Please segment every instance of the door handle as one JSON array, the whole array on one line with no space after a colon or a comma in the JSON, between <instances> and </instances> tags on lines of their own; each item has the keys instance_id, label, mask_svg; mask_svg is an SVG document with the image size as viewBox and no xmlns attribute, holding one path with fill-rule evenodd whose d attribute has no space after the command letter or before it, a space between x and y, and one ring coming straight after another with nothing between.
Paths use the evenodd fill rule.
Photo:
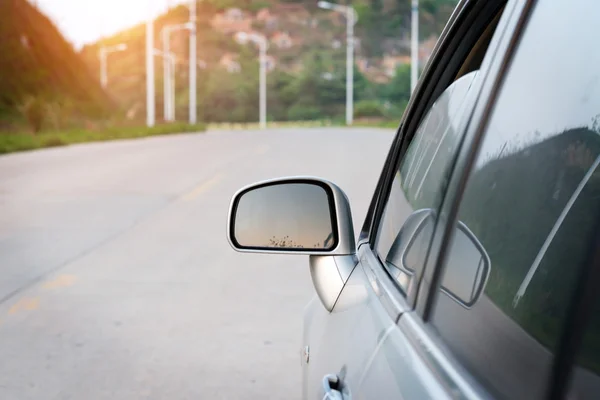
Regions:
<instances>
[{"instance_id":1,"label":"door handle","mask_svg":"<svg viewBox=\"0 0 600 400\"><path fill-rule=\"evenodd\" d=\"M323 389L324 395L322 399L325 400L351 400L350 392L348 388L340 378L335 374L329 374L324 376L323 381Z\"/></svg>"}]
</instances>

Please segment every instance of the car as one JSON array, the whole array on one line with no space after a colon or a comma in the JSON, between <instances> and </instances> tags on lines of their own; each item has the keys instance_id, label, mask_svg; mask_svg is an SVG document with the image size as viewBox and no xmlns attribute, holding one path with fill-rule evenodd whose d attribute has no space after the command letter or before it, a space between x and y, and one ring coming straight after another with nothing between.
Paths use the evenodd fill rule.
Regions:
<instances>
[{"instance_id":1,"label":"car","mask_svg":"<svg viewBox=\"0 0 600 400\"><path fill-rule=\"evenodd\" d=\"M363 224L355 238L349 202L342 189L326 179L302 176L274 179L249 185L233 195L227 226L227 238L235 251L308 255L310 272L317 296L306 307L301 351L303 399L551 398L590 399L600 396L600 123L600 57L597 28L600 17L600 2L588 0L500 0L471 1L459 1L439 40L402 117Z\"/></svg>"}]
</instances>

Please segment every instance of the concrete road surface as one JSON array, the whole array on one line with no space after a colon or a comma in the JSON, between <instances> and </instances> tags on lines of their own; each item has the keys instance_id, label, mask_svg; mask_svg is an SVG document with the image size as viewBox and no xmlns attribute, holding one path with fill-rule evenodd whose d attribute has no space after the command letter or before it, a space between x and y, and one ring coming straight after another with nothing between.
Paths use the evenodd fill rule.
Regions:
<instances>
[{"instance_id":1,"label":"concrete road surface","mask_svg":"<svg viewBox=\"0 0 600 400\"><path fill-rule=\"evenodd\" d=\"M213 132L57 148L0 157L0 399L296 399L300 394L301 319L304 306L313 294L306 257L238 254L229 247L225 235L226 214L231 195L240 187L258 180L287 175L318 175L338 183L347 192L353 207L355 227L360 226L393 135L392 130L330 128L257 131Z\"/></svg>"}]
</instances>

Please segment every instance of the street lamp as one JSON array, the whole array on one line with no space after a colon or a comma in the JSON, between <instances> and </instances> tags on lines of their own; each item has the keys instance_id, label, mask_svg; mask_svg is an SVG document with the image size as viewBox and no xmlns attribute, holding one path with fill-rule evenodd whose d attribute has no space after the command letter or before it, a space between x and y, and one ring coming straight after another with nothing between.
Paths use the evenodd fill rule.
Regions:
<instances>
[{"instance_id":1,"label":"street lamp","mask_svg":"<svg viewBox=\"0 0 600 400\"><path fill-rule=\"evenodd\" d=\"M174 102L171 106L171 94L170 92L171 82L172 79L174 83L174 76L172 77L165 69L163 78L164 88L163 98L164 104L164 121L171 121L170 116L170 111L173 110L173 114L172 116L174 121ZM175 55L171 52L168 53L154 48L154 55L159 56L163 58L163 65L168 67L170 71L174 71L175 67ZM174 101L174 93L173 95L173 103Z\"/></svg>"},{"instance_id":2,"label":"street lamp","mask_svg":"<svg viewBox=\"0 0 600 400\"><path fill-rule=\"evenodd\" d=\"M116 52L124 51L127 49L127 45L124 43L122 43L117 45L108 47L102 46L100 48L98 54L100 62L100 79L101 85L105 90L108 84L107 67L107 55L111 53Z\"/></svg>"},{"instance_id":3,"label":"street lamp","mask_svg":"<svg viewBox=\"0 0 600 400\"><path fill-rule=\"evenodd\" d=\"M418 0L412 0L411 15L411 93L413 92L416 86L418 78L418 56L419 58L418 34L419 30L418 25Z\"/></svg>"},{"instance_id":4,"label":"street lamp","mask_svg":"<svg viewBox=\"0 0 600 400\"><path fill-rule=\"evenodd\" d=\"M154 65L154 28L153 19L150 15L146 22L146 123L148 127L153 127L155 124L155 104Z\"/></svg>"},{"instance_id":5,"label":"street lamp","mask_svg":"<svg viewBox=\"0 0 600 400\"><path fill-rule=\"evenodd\" d=\"M250 41L258 45L259 47L259 113L260 129L266 129L266 109L267 105L266 100L266 72L267 54L266 54L268 45L266 37L253 33L249 34L245 32L239 32L237 36L239 41L244 43Z\"/></svg>"},{"instance_id":6,"label":"street lamp","mask_svg":"<svg viewBox=\"0 0 600 400\"><path fill-rule=\"evenodd\" d=\"M196 0L190 0L190 17L189 21L190 27L189 52L189 123L194 125L197 121L197 109L196 105L197 87L196 77L197 47L196 42L197 36L196 21L197 17L196 12Z\"/></svg>"},{"instance_id":7,"label":"street lamp","mask_svg":"<svg viewBox=\"0 0 600 400\"><path fill-rule=\"evenodd\" d=\"M188 22L183 24L167 25L163 27L161 31L162 45L163 49L162 52L165 56L163 59L163 77L164 91L163 95L164 111L164 119L167 121L175 121L175 85L174 81L175 69L175 57L170 51L170 33L174 31L188 29L192 29L192 24ZM192 78L190 74L190 88L192 85Z\"/></svg>"},{"instance_id":8,"label":"street lamp","mask_svg":"<svg viewBox=\"0 0 600 400\"><path fill-rule=\"evenodd\" d=\"M348 6L327 2L329 1L319 1L317 4L319 8L335 11L345 15L347 23L346 38L347 47L346 52L346 101L346 125L352 125L353 119L353 76L354 38L353 30L355 24L358 20L358 16L352 6Z\"/></svg>"}]
</instances>

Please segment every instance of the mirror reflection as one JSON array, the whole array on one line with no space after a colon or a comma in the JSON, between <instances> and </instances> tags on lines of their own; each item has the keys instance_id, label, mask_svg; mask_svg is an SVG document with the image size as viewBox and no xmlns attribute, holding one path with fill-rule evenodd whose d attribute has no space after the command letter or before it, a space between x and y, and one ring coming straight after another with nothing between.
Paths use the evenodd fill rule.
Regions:
<instances>
[{"instance_id":1,"label":"mirror reflection","mask_svg":"<svg viewBox=\"0 0 600 400\"><path fill-rule=\"evenodd\" d=\"M465 307L470 307L477 301L485 286L490 270L490 260L485 250L479 241L463 222L458 222L451 249L446 264L446 269L441 284L443 292ZM435 224L435 216L432 209L423 209L413 213L406 221L391 247L386 259L386 265L391 274L407 294L413 286L415 277L425 262L431 242Z\"/></svg>"},{"instance_id":2,"label":"mirror reflection","mask_svg":"<svg viewBox=\"0 0 600 400\"><path fill-rule=\"evenodd\" d=\"M337 244L337 239L333 229L332 218L333 212L330 205L330 194L325 187L315 184L298 182L300 183L279 183L252 189L242 194L238 200L234 220L233 237L240 247L262 249L288 249L333 250Z\"/></svg>"},{"instance_id":3,"label":"mirror reflection","mask_svg":"<svg viewBox=\"0 0 600 400\"><path fill-rule=\"evenodd\" d=\"M442 282L442 290L465 306L470 307L476 302L484 287L489 273L490 261L485 251L477 239L463 223L459 222L454 237L451 249L447 259L446 268Z\"/></svg>"}]
</instances>

